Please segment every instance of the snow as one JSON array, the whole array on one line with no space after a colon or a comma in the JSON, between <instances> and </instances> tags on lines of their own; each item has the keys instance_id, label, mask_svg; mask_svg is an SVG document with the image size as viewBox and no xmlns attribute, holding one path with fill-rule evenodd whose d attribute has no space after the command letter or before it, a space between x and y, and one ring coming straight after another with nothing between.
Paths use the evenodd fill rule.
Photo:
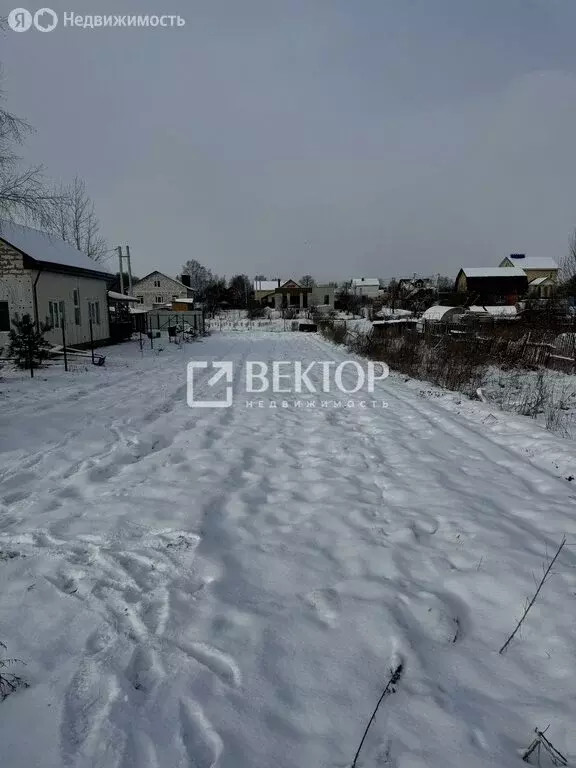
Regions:
<instances>
[{"instance_id":1,"label":"snow","mask_svg":"<svg viewBox=\"0 0 576 768\"><path fill-rule=\"evenodd\" d=\"M510 277L515 276L524 277L525 273L523 269L519 267L480 267L478 268L462 268L462 272L468 277L476 277L480 278L485 277Z\"/></svg>"},{"instance_id":2,"label":"snow","mask_svg":"<svg viewBox=\"0 0 576 768\"><path fill-rule=\"evenodd\" d=\"M551 435L534 422L393 374L371 395L345 395L346 407L297 407L287 395L288 407L269 408L267 395L250 396L265 406L247 405L242 367L247 360L348 361L348 353L313 334L272 333L256 328L241 334L215 333L200 343L178 346L156 339L153 349L133 342L108 349L106 367L50 368L33 379L10 373L0 385L0 581L0 640L28 666L16 669L32 685L1 702L0 735L3 753L11 768L105 767L286 768L348 766L393 665L402 659L406 670L395 694L384 701L362 749L359 766L393 765L399 768L518 767L537 725L569 760L576 754L576 701L573 694L576 573L573 548L566 547L520 632L504 655L498 654L563 534L574 542L574 442ZM233 407L195 410L186 406L186 363L191 359L235 361ZM297 400L310 403L328 398L304 392ZM372 399L389 407L360 407ZM343 373L349 389L356 377Z\"/></svg>"},{"instance_id":3,"label":"snow","mask_svg":"<svg viewBox=\"0 0 576 768\"><path fill-rule=\"evenodd\" d=\"M138 298L125 294L112 291L108 291L108 298L118 301L133 302L138 302L139 300Z\"/></svg>"},{"instance_id":4,"label":"snow","mask_svg":"<svg viewBox=\"0 0 576 768\"><path fill-rule=\"evenodd\" d=\"M507 305L485 306L474 305L469 307L469 312L476 313L485 313L496 316L517 316L517 310L515 305Z\"/></svg>"},{"instance_id":5,"label":"snow","mask_svg":"<svg viewBox=\"0 0 576 768\"><path fill-rule=\"evenodd\" d=\"M354 278L350 281L353 288L358 287L375 287L380 288L380 282L378 278Z\"/></svg>"},{"instance_id":6,"label":"snow","mask_svg":"<svg viewBox=\"0 0 576 768\"><path fill-rule=\"evenodd\" d=\"M550 257L525 257L521 259L511 259L509 260L523 269L538 270L558 270L559 267L556 261Z\"/></svg>"},{"instance_id":7,"label":"snow","mask_svg":"<svg viewBox=\"0 0 576 768\"><path fill-rule=\"evenodd\" d=\"M430 307L425 311L420 319L422 321L440 321L446 317L456 314L460 314L464 313L464 308L435 305L435 306Z\"/></svg>"},{"instance_id":8,"label":"snow","mask_svg":"<svg viewBox=\"0 0 576 768\"><path fill-rule=\"evenodd\" d=\"M401 317L403 316L408 317L413 315L413 311L402 309L392 309L391 307L383 306L379 311L375 313L375 316L384 318L389 317Z\"/></svg>"},{"instance_id":9,"label":"snow","mask_svg":"<svg viewBox=\"0 0 576 768\"><path fill-rule=\"evenodd\" d=\"M410 318L391 318L393 319L381 320L373 321L372 326L387 326L393 324L403 324L411 322L415 322Z\"/></svg>"},{"instance_id":10,"label":"snow","mask_svg":"<svg viewBox=\"0 0 576 768\"><path fill-rule=\"evenodd\" d=\"M108 271L102 264L95 262L85 254L58 238L35 229L4 220L0 220L0 237L22 252L41 263L50 264L55 264L68 267L86 270L109 276Z\"/></svg>"}]
</instances>

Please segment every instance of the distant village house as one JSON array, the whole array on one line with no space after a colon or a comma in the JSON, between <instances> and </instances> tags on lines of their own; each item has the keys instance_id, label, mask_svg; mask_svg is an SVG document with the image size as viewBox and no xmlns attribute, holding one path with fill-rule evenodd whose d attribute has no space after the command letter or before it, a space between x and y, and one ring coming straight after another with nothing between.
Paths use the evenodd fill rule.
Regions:
<instances>
[{"instance_id":1,"label":"distant village house","mask_svg":"<svg viewBox=\"0 0 576 768\"><path fill-rule=\"evenodd\" d=\"M175 279L155 270L136 282L133 287L133 293L139 303L149 308L162 307L179 299L193 300L195 291L190 287L190 275L181 275L180 279ZM187 300L187 308L192 308Z\"/></svg>"},{"instance_id":2,"label":"distant village house","mask_svg":"<svg viewBox=\"0 0 576 768\"><path fill-rule=\"evenodd\" d=\"M528 287L528 279L523 269L515 266L499 267L461 268L457 276L455 287L456 292L466 293L474 298L475 303L482 304L496 304L500 303L515 304L521 296L526 294Z\"/></svg>"},{"instance_id":3,"label":"distant village house","mask_svg":"<svg viewBox=\"0 0 576 768\"><path fill-rule=\"evenodd\" d=\"M351 281L351 293L357 297L364 297L369 299L373 299L378 297L380 293L380 282L378 278L368 278L362 277L360 278L353 278Z\"/></svg>"}]
</instances>

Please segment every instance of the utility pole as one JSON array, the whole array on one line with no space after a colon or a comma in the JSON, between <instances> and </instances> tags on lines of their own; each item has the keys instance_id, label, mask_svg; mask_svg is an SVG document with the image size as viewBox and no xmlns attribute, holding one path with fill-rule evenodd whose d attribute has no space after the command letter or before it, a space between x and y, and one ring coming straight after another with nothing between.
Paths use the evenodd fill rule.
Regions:
<instances>
[{"instance_id":1,"label":"utility pole","mask_svg":"<svg viewBox=\"0 0 576 768\"><path fill-rule=\"evenodd\" d=\"M122 246L118 246L116 250L118 251L119 261L119 271L120 289L120 293L124 293L123 267Z\"/></svg>"},{"instance_id":2,"label":"utility pole","mask_svg":"<svg viewBox=\"0 0 576 768\"><path fill-rule=\"evenodd\" d=\"M133 284L131 266L131 262L130 249L128 245L126 245L126 255L128 275L129 287L128 292L130 296L132 296Z\"/></svg>"}]
</instances>

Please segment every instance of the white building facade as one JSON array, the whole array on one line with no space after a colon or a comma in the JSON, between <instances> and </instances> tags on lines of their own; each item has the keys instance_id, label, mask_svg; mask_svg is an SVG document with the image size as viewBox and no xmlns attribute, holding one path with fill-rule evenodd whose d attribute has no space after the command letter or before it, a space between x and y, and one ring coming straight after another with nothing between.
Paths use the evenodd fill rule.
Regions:
<instances>
[{"instance_id":1,"label":"white building facade","mask_svg":"<svg viewBox=\"0 0 576 768\"><path fill-rule=\"evenodd\" d=\"M190 299L194 299L194 290L188 285L179 280L170 277L158 271L154 271L135 283L132 290L133 295L138 299L139 303L148 308L161 307L167 304L171 304L173 300L180 298Z\"/></svg>"},{"instance_id":2,"label":"white building facade","mask_svg":"<svg viewBox=\"0 0 576 768\"><path fill-rule=\"evenodd\" d=\"M358 297L364 297L370 299L376 298L380 293L380 282L378 278L353 278L351 281L351 293Z\"/></svg>"},{"instance_id":3,"label":"white building facade","mask_svg":"<svg viewBox=\"0 0 576 768\"><path fill-rule=\"evenodd\" d=\"M51 329L44 336L51 343L61 345L64 331L66 343L71 346L89 345L92 336L95 343L104 343L110 338L107 292L107 284L114 278L84 254L55 237L30 228L3 221L0 225L0 348L7 345L14 316L29 314L37 324L48 323Z\"/></svg>"}]
</instances>

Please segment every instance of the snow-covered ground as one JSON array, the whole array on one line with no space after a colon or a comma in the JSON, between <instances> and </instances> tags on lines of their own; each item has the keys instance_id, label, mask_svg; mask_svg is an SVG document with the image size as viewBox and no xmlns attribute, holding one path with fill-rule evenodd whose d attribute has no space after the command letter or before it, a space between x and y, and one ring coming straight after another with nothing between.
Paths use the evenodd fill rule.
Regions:
<instances>
[{"instance_id":1,"label":"snow-covered ground","mask_svg":"<svg viewBox=\"0 0 576 768\"><path fill-rule=\"evenodd\" d=\"M546 432L532 420L492 410L489 404L464 401L393 374L371 394L346 396L343 407L322 407L337 397L300 395L317 407L299 407L285 394L288 407L260 407L243 392L242 365L248 360L345 361L348 353L311 334L253 332L218 333L196 344L139 350L137 343L110 349L105 367L66 373L53 369L31 380L19 375L0 383L0 639L27 667L15 667L31 685L0 703L1 763L14 768L210 768L299 768L349 766L392 667L402 660L405 671L396 693L385 700L367 738L357 765L403 768L518 767L537 726L570 760L576 758L575 640L576 556L567 545L524 626L505 654L498 655L563 534L573 545L576 535L575 444ZM186 405L186 364L190 359L235 361L234 401L231 408L193 409Z\"/></svg>"},{"instance_id":2,"label":"snow-covered ground","mask_svg":"<svg viewBox=\"0 0 576 768\"><path fill-rule=\"evenodd\" d=\"M556 433L576 440L576 376L562 372L543 368L537 371L519 370L502 370L492 366L486 373L482 391L489 401L497 405L504 410L530 416Z\"/></svg>"}]
</instances>

